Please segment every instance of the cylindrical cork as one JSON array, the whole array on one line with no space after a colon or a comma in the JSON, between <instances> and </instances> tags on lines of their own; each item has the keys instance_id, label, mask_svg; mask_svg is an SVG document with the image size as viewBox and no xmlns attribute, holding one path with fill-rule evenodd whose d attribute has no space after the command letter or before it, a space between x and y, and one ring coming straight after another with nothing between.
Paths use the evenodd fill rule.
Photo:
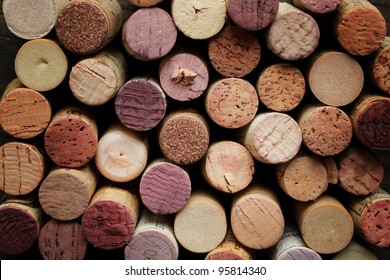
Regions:
<instances>
[{"instance_id":1,"label":"cylindrical cork","mask_svg":"<svg viewBox=\"0 0 390 280\"><path fill-rule=\"evenodd\" d=\"M167 104L165 93L156 79L148 77L133 77L122 86L117 95L115 101L115 108L116 114L121 122L123 124L128 128L137 131L147 131L157 126L164 117L166 112Z\"/></svg>"},{"instance_id":2,"label":"cylindrical cork","mask_svg":"<svg viewBox=\"0 0 390 280\"><path fill-rule=\"evenodd\" d=\"M233 22L243 29L251 31L257 31L263 29L273 22L275 18L279 8L279 0L226 0L228 12L229 16Z\"/></svg>"},{"instance_id":3,"label":"cylindrical cork","mask_svg":"<svg viewBox=\"0 0 390 280\"><path fill-rule=\"evenodd\" d=\"M80 168L68 168L54 167L49 173L42 183L39 189L39 201L44 211L50 216L55 219L63 221L69 221L78 218L83 214L89 203L96 189L98 178L98 174L93 167L88 164Z\"/></svg>"},{"instance_id":4,"label":"cylindrical cork","mask_svg":"<svg viewBox=\"0 0 390 280\"><path fill-rule=\"evenodd\" d=\"M207 62L198 55L187 52L179 52L162 60L160 64L159 75L161 86L166 94L172 98L179 101L189 101L200 97L204 92L208 86L209 80L209 72Z\"/></svg>"},{"instance_id":5,"label":"cylindrical cork","mask_svg":"<svg viewBox=\"0 0 390 280\"><path fill-rule=\"evenodd\" d=\"M327 14L336 10L342 1L343 0L292 0L293 4L297 7L307 12L315 14Z\"/></svg>"},{"instance_id":6,"label":"cylindrical cork","mask_svg":"<svg viewBox=\"0 0 390 280\"><path fill-rule=\"evenodd\" d=\"M346 200L347 207L351 216L352 216L357 233L368 242L378 247L390 247L390 194L380 187L368 195L364 196L349 196Z\"/></svg>"},{"instance_id":7,"label":"cylindrical cork","mask_svg":"<svg viewBox=\"0 0 390 280\"><path fill-rule=\"evenodd\" d=\"M82 218L82 224L83 232L88 241L95 247L106 250L117 249L123 247L130 241L133 236L139 216L139 200L137 196L130 191L109 185L104 185L99 188L93 197L90 204L86 210Z\"/></svg>"},{"instance_id":8,"label":"cylindrical cork","mask_svg":"<svg viewBox=\"0 0 390 280\"><path fill-rule=\"evenodd\" d=\"M323 157L323 163L327 171L328 177L328 183L331 184L337 184L338 182L339 177L337 164L336 163L333 157Z\"/></svg>"},{"instance_id":9,"label":"cylindrical cork","mask_svg":"<svg viewBox=\"0 0 390 280\"><path fill-rule=\"evenodd\" d=\"M150 61L159 59L168 54L175 45L177 37L177 30L172 18L171 15L162 9L157 7L150 8L141 8L131 15L123 26L122 33L122 42L126 51L136 59Z\"/></svg>"},{"instance_id":10,"label":"cylindrical cork","mask_svg":"<svg viewBox=\"0 0 390 280\"><path fill-rule=\"evenodd\" d=\"M22 84L31 89L38 91L48 91L53 89L60 85L66 77L68 70L68 59L58 42L52 39L36 39L28 41L21 46L16 55L14 65L16 74L22 83Z\"/></svg>"},{"instance_id":11,"label":"cylindrical cork","mask_svg":"<svg viewBox=\"0 0 390 280\"><path fill-rule=\"evenodd\" d=\"M378 9L367 0L343 0L336 10L335 33L336 38L343 48L352 55L364 56L372 53L379 49L386 35L386 20Z\"/></svg>"},{"instance_id":12,"label":"cylindrical cork","mask_svg":"<svg viewBox=\"0 0 390 280\"><path fill-rule=\"evenodd\" d=\"M268 48L276 55L283 59L291 61L303 59L312 54L317 47L319 42L320 32L319 28L315 19L308 14L290 4L285 2L281 2L275 19L270 25L266 32L265 37Z\"/></svg>"},{"instance_id":13,"label":"cylindrical cork","mask_svg":"<svg viewBox=\"0 0 390 280\"><path fill-rule=\"evenodd\" d=\"M114 182L127 182L132 180L139 176L144 170L147 163L149 150L148 141L145 135L128 129L120 124L112 124L102 136L99 140L96 154L95 155L95 162L98 169L103 176Z\"/></svg>"},{"instance_id":14,"label":"cylindrical cork","mask_svg":"<svg viewBox=\"0 0 390 280\"><path fill-rule=\"evenodd\" d=\"M226 235L227 231L227 223L225 210L222 204L217 197L216 197L210 192L198 190L192 193L188 202L181 211L176 214L174 221L174 233L179 243L186 249L195 253L206 253L216 248L222 242Z\"/></svg>"},{"instance_id":15,"label":"cylindrical cork","mask_svg":"<svg viewBox=\"0 0 390 280\"><path fill-rule=\"evenodd\" d=\"M41 229L38 241L38 247L43 259L48 260L83 260L87 253L89 244L83 234L81 224L75 221L59 221L51 218Z\"/></svg>"},{"instance_id":16,"label":"cylindrical cork","mask_svg":"<svg viewBox=\"0 0 390 280\"><path fill-rule=\"evenodd\" d=\"M348 245L347 247L346 247L335 255L332 259L335 260L375 260L379 259L377 257L371 250L354 240L352 240Z\"/></svg>"},{"instance_id":17,"label":"cylindrical cork","mask_svg":"<svg viewBox=\"0 0 390 280\"><path fill-rule=\"evenodd\" d=\"M177 260L179 255L179 247L174 234L173 225L173 220L171 216L154 214L146 209L142 209L139 220L135 229L134 235L130 241L126 246L124 252L124 258L127 260Z\"/></svg>"},{"instance_id":18,"label":"cylindrical cork","mask_svg":"<svg viewBox=\"0 0 390 280\"><path fill-rule=\"evenodd\" d=\"M126 0L131 4L140 7L151 7L156 5L164 1L165 0Z\"/></svg>"},{"instance_id":19,"label":"cylindrical cork","mask_svg":"<svg viewBox=\"0 0 390 280\"><path fill-rule=\"evenodd\" d=\"M351 216L341 202L331 195L323 194L318 199L313 202L306 202L294 201L293 207L296 223L303 238L308 247L320 254L330 254L339 252L347 246L352 239L354 232L354 225Z\"/></svg>"},{"instance_id":20,"label":"cylindrical cork","mask_svg":"<svg viewBox=\"0 0 390 280\"><path fill-rule=\"evenodd\" d=\"M260 74L257 80L256 87L261 103L265 105L268 109L280 112L286 112L295 108L300 104L304 97L306 89L306 84L305 79L301 71L296 67L288 63L277 63L266 67Z\"/></svg>"},{"instance_id":21,"label":"cylindrical cork","mask_svg":"<svg viewBox=\"0 0 390 280\"><path fill-rule=\"evenodd\" d=\"M9 196L4 196L0 206L0 252L4 254L13 255L22 254L31 248L38 240L43 218L43 212L34 196L28 195L30 196L19 196L15 197Z\"/></svg>"},{"instance_id":22,"label":"cylindrical cork","mask_svg":"<svg viewBox=\"0 0 390 280\"><path fill-rule=\"evenodd\" d=\"M198 112L187 110L180 110L182 111L173 112L165 118L159 128L158 135L159 146L165 157L177 164L188 165L192 164L200 160L204 155L209 147L210 135L209 127L206 119Z\"/></svg>"},{"instance_id":23,"label":"cylindrical cork","mask_svg":"<svg viewBox=\"0 0 390 280\"><path fill-rule=\"evenodd\" d=\"M117 0L73 0L64 7L58 15L55 27L56 35L60 43L69 51L81 55L94 53L109 44L119 32L122 27L123 22L122 11L121 7Z\"/></svg>"},{"instance_id":24,"label":"cylindrical cork","mask_svg":"<svg viewBox=\"0 0 390 280\"><path fill-rule=\"evenodd\" d=\"M218 33L223 28L227 14L227 10L225 0L217 0L213 1L205 0L172 0L171 5L171 11L174 22L177 28L186 36L193 39L207 39L212 37Z\"/></svg>"},{"instance_id":25,"label":"cylindrical cork","mask_svg":"<svg viewBox=\"0 0 390 280\"><path fill-rule=\"evenodd\" d=\"M2 9L5 21L9 30L15 35L23 39L29 40L41 38L47 35L54 28L58 14L61 10L70 0L4 0L3 2Z\"/></svg>"},{"instance_id":26,"label":"cylindrical cork","mask_svg":"<svg viewBox=\"0 0 390 280\"><path fill-rule=\"evenodd\" d=\"M211 186L220 191L227 193L235 193L244 189L249 185L252 180L254 174L255 168L253 157L243 145L233 141L226 140L212 143L203 158L201 165L202 175Z\"/></svg>"},{"instance_id":27,"label":"cylindrical cork","mask_svg":"<svg viewBox=\"0 0 390 280\"><path fill-rule=\"evenodd\" d=\"M390 37L385 37L385 38L380 48L369 58L367 63L368 67L368 73L371 79L381 90L390 95L390 41Z\"/></svg>"},{"instance_id":28,"label":"cylindrical cork","mask_svg":"<svg viewBox=\"0 0 390 280\"><path fill-rule=\"evenodd\" d=\"M321 156L332 156L340 153L349 145L352 139L353 130L351 121L346 113L342 110L336 107L331 106L313 105L308 105L301 110L297 120L302 131L302 139L306 147L314 153Z\"/></svg>"},{"instance_id":29,"label":"cylindrical cork","mask_svg":"<svg viewBox=\"0 0 390 280\"><path fill-rule=\"evenodd\" d=\"M96 122L88 113L75 107L64 107L55 114L45 132L44 139L44 144L46 152L53 162L58 165L71 168L80 167L90 161L96 153L98 141L98 130Z\"/></svg>"},{"instance_id":30,"label":"cylindrical cork","mask_svg":"<svg viewBox=\"0 0 390 280\"><path fill-rule=\"evenodd\" d=\"M225 28L215 36L211 38L208 44L208 55L211 63L215 70L223 76L226 77L233 77L240 78L247 75L253 71L259 63L261 55L261 47L254 33L243 29L237 26L230 25L230 26L223 27Z\"/></svg>"},{"instance_id":31,"label":"cylindrical cork","mask_svg":"<svg viewBox=\"0 0 390 280\"><path fill-rule=\"evenodd\" d=\"M69 76L69 86L74 96L81 102L87 105L94 106L105 104L110 100L115 97L117 93L126 81L128 68L125 56L118 50L113 49L105 49L98 53L92 57L86 58L78 62L73 66Z\"/></svg>"},{"instance_id":32,"label":"cylindrical cork","mask_svg":"<svg viewBox=\"0 0 390 280\"><path fill-rule=\"evenodd\" d=\"M233 233L239 242L248 247L254 249L266 249L276 244L280 238L284 230L284 219L278 198L273 189L257 182L252 182L246 189L234 195L231 207L230 220Z\"/></svg>"},{"instance_id":33,"label":"cylindrical cork","mask_svg":"<svg viewBox=\"0 0 390 280\"><path fill-rule=\"evenodd\" d=\"M223 78L212 83L207 90L205 94L205 107L208 115L214 122L223 127L233 129L242 127L252 121L258 111L259 100L257 92L255 88L249 81L239 78Z\"/></svg>"},{"instance_id":34,"label":"cylindrical cork","mask_svg":"<svg viewBox=\"0 0 390 280\"><path fill-rule=\"evenodd\" d=\"M327 51L318 52L311 58L307 73L307 81L312 93L318 100L327 105L336 107L348 105L354 101L362 91L364 83L364 73L359 63L351 56L342 52L330 50L325 50Z\"/></svg>"},{"instance_id":35,"label":"cylindrical cork","mask_svg":"<svg viewBox=\"0 0 390 280\"><path fill-rule=\"evenodd\" d=\"M258 113L253 120L239 132L239 138L243 145L245 146L255 159L268 164L276 164L286 162L293 158L298 152L301 146L302 138L302 132L296 121L290 116L284 113L274 112Z\"/></svg>"},{"instance_id":36,"label":"cylindrical cork","mask_svg":"<svg viewBox=\"0 0 390 280\"><path fill-rule=\"evenodd\" d=\"M46 161L45 157L36 146L30 144L19 142L8 142L0 147L0 190L11 195L24 195L30 193L37 188L39 184L45 175L46 169Z\"/></svg>"},{"instance_id":37,"label":"cylindrical cork","mask_svg":"<svg viewBox=\"0 0 390 280\"><path fill-rule=\"evenodd\" d=\"M141 200L146 207L153 213L163 215L176 213L182 209L189 199L191 192L191 180L188 172L180 166L170 162L164 158L158 158L150 163L142 175L139 188Z\"/></svg>"}]
</instances>

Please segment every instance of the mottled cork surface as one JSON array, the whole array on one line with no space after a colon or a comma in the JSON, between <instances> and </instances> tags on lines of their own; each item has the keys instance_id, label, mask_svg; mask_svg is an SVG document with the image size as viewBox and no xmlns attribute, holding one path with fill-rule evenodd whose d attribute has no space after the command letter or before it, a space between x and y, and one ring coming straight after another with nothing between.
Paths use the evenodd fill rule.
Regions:
<instances>
[{"instance_id":1,"label":"mottled cork surface","mask_svg":"<svg viewBox=\"0 0 390 280\"><path fill-rule=\"evenodd\" d=\"M311 12L317 14L326 14L332 12L337 9L337 8L343 0L293 0L294 5L306 11Z\"/></svg>"},{"instance_id":2,"label":"mottled cork surface","mask_svg":"<svg viewBox=\"0 0 390 280\"><path fill-rule=\"evenodd\" d=\"M386 37L381 47L376 55L373 65L372 73L373 75L375 84L383 91L390 95L390 37Z\"/></svg>"},{"instance_id":3,"label":"mottled cork surface","mask_svg":"<svg viewBox=\"0 0 390 280\"><path fill-rule=\"evenodd\" d=\"M151 7L156 5L164 1L165 0L126 0L131 4L140 7Z\"/></svg>"}]
</instances>

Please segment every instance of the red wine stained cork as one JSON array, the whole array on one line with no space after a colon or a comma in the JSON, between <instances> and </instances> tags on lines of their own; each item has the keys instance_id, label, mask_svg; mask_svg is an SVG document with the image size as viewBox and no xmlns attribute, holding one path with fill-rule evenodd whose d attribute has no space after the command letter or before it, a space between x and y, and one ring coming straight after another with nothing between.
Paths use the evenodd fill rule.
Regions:
<instances>
[{"instance_id":1,"label":"red wine stained cork","mask_svg":"<svg viewBox=\"0 0 390 280\"><path fill-rule=\"evenodd\" d=\"M133 236L139 215L139 201L137 196L128 190L122 189L110 185L106 185L99 188L93 197L90 204L86 210L82 218L82 224L83 232L88 241L95 247L106 250L118 249L124 246L130 241Z\"/></svg>"},{"instance_id":2,"label":"red wine stained cork","mask_svg":"<svg viewBox=\"0 0 390 280\"><path fill-rule=\"evenodd\" d=\"M177 164L186 165L192 164L200 160L205 154L209 146L210 136L209 126L206 119L202 115L197 112L189 111L185 111L181 111L173 112L164 119L159 128L158 135L158 139L160 148L166 158Z\"/></svg>"},{"instance_id":3,"label":"red wine stained cork","mask_svg":"<svg viewBox=\"0 0 390 280\"><path fill-rule=\"evenodd\" d=\"M306 84L305 79L301 71L296 67L288 63L277 63L266 67L260 74L257 80L256 87L261 103L265 105L268 109L280 112L287 112L297 107L303 99L306 89Z\"/></svg>"},{"instance_id":4,"label":"red wine stained cork","mask_svg":"<svg viewBox=\"0 0 390 280\"><path fill-rule=\"evenodd\" d=\"M320 31L315 19L308 14L290 4L282 1L279 5L279 9L275 19L267 29L265 37L268 48L276 55L285 60L293 61L305 58L314 52L319 43Z\"/></svg>"},{"instance_id":5,"label":"red wine stained cork","mask_svg":"<svg viewBox=\"0 0 390 280\"><path fill-rule=\"evenodd\" d=\"M233 233L239 242L248 247L254 249L266 249L276 244L280 238L284 230L284 219L276 193L270 188L254 181L251 185L241 192L234 195L231 207L230 218Z\"/></svg>"},{"instance_id":6,"label":"red wine stained cork","mask_svg":"<svg viewBox=\"0 0 390 280\"><path fill-rule=\"evenodd\" d=\"M16 54L14 65L16 74L22 83L22 84L31 89L38 91L48 91L53 89L60 85L66 77L68 70L68 59L58 42L52 39L34 39L23 44Z\"/></svg>"},{"instance_id":7,"label":"red wine stained cork","mask_svg":"<svg viewBox=\"0 0 390 280\"><path fill-rule=\"evenodd\" d=\"M339 179L338 168L334 158L330 157L323 157L323 163L327 171L328 177L328 183L331 184L337 184Z\"/></svg>"},{"instance_id":8,"label":"red wine stained cork","mask_svg":"<svg viewBox=\"0 0 390 280\"><path fill-rule=\"evenodd\" d=\"M333 256L332 260L376 260L378 259L376 255L369 249L362 245L356 241L352 240L349 244L349 245L339 252Z\"/></svg>"},{"instance_id":9,"label":"red wine stained cork","mask_svg":"<svg viewBox=\"0 0 390 280\"><path fill-rule=\"evenodd\" d=\"M105 49L92 57L86 58L78 62L73 66L69 76L69 86L74 96L81 102L87 105L95 106L104 104L115 97L117 93L126 81L127 75L127 64L125 56L118 50L114 49Z\"/></svg>"},{"instance_id":10,"label":"red wine stained cork","mask_svg":"<svg viewBox=\"0 0 390 280\"><path fill-rule=\"evenodd\" d=\"M372 58L370 59L368 72L369 72L371 80L383 91L388 94L390 94L390 81L389 77L390 69L390 37L385 37L384 41L379 49L374 53Z\"/></svg>"},{"instance_id":11,"label":"red wine stained cork","mask_svg":"<svg viewBox=\"0 0 390 280\"><path fill-rule=\"evenodd\" d=\"M134 235L130 241L126 246L124 252L124 256L125 260L177 260L179 255L179 247L174 234L173 225L173 219L168 215L161 215L155 214L144 208L141 212L139 220L135 229Z\"/></svg>"},{"instance_id":12,"label":"red wine stained cork","mask_svg":"<svg viewBox=\"0 0 390 280\"><path fill-rule=\"evenodd\" d=\"M364 73L359 63L351 56L342 52L327 50L315 54L311 59L310 65L307 74L307 81L312 93L318 100L327 105L336 107L348 105L354 101L362 91L364 82Z\"/></svg>"},{"instance_id":13,"label":"red wine stained cork","mask_svg":"<svg viewBox=\"0 0 390 280\"><path fill-rule=\"evenodd\" d=\"M352 239L354 232L354 225L351 216L341 202L334 197L324 194L313 202L305 202L295 201L293 206L294 210L295 219L300 232L307 246L318 253L323 254L330 254L339 252L347 246Z\"/></svg>"},{"instance_id":14,"label":"red wine stained cork","mask_svg":"<svg viewBox=\"0 0 390 280\"><path fill-rule=\"evenodd\" d=\"M378 247L390 247L390 194L380 187L368 195L364 196L351 196L346 201L349 212L353 219L357 233L368 242Z\"/></svg>"},{"instance_id":15,"label":"red wine stained cork","mask_svg":"<svg viewBox=\"0 0 390 280\"><path fill-rule=\"evenodd\" d=\"M98 175L94 168L88 164L80 168L68 168L54 167L49 173L42 183L39 189L39 200L43 210L50 216L55 219L63 221L69 221L79 217L83 214L89 203L95 191L97 185Z\"/></svg>"},{"instance_id":16,"label":"red wine stained cork","mask_svg":"<svg viewBox=\"0 0 390 280\"><path fill-rule=\"evenodd\" d=\"M261 54L261 47L254 33L243 29L237 26L231 26L233 25L224 27L224 29L215 36L210 39L208 46L208 55L211 63L215 70L223 76L226 77L233 77L240 78L252 72L259 63Z\"/></svg>"},{"instance_id":17,"label":"red wine stained cork","mask_svg":"<svg viewBox=\"0 0 390 280\"><path fill-rule=\"evenodd\" d=\"M151 7L156 5L164 1L165 0L128 0L129 3L136 6L141 7Z\"/></svg>"},{"instance_id":18,"label":"red wine stained cork","mask_svg":"<svg viewBox=\"0 0 390 280\"><path fill-rule=\"evenodd\" d=\"M160 65L159 78L161 86L166 94L172 98L179 101L189 101L200 97L204 92L208 86L209 80L209 72L207 62L203 60L200 56L186 52L179 52L161 61Z\"/></svg>"},{"instance_id":19,"label":"red wine stained cork","mask_svg":"<svg viewBox=\"0 0 390 280\"><path fill-rule=\"evenodd\" d=\"M254 86L249 81L239 78L223 78L212 83L206 91L205 96L205 105L207 113L212 120L220 126L233 129L242 127L252 121L256 114L258 109L259 100L257 92Z\"/></svg>"},{"instance_id":20,"label":"red wine stained cork","mask_svg":"<svg viewBox=\"0 0 390 280\"><path fill-rule=\"evenodd\" d=\"M217 197L213 196L210 192L197 190L191 194L191 196L188 202L181 211L176 214L174 221L174 231L177 241L186 249L195 253L206 253L216 248L225 238L227 231L227 223L225 210L222 204Z\"/></svg>"},{"instance_id":21,"label":"red wine stained cork","mask_svg":"<svg viewBox=\"0 0 390 280\"><path fill-rule=\"evenodd\" d=\"M184 207L190 197L191 191L191 180L188 172L181 167L163 158L159 158L151 162L143 173L141 179L139 189L142 202L152 213L164 215L176 213Z\"/></svg>"},{"instance_id":22,"label":"red wine stained cork","mask_svg":"<svg viewBox=\"0 0 390 280\"><path fill-rule=\"evenodd\" d=\"M172 49L176 42L177 36L177 30L172 18L171 15L162 9L157 7L153 7L151 8L141 8L131 15L123 26L122 33L122 41L126 51L136 59L150 61L159 59L168 54Z\"/></svg>"},{"instance_id":23,"label":"red wine stained cork","mask_svg":"<svg viewBox=\"0 0 390 280\"><path fill-rule=\"evenodd\" d=\"M294 0L292 1L294 5L295 6L307 12L315 14L326 14L332 12L337 9L337 8L343 0Z\"/></svg>"},{"instance_id":24,"label":"red wine stained cork","mask_svg":"<svg viewBox=\"0 0 390 280\"><path fill-rule=\"evenodd\" d=\"M337 19L335 21L336 29L335 34L338 41L346 51L353 55L364 56L372 53L379 49L386 35L386 23L385 19L379 10L367 0L343 0L336 10Z\"/></svg>"},{"instance_id":25,"label":"red wine stained cork","mask_svg":"<svg viewBox=\"0 0 390 280\"><path fill-rule=\"evenodd\" d=\"M75 221L59 221L51 218L42 228L39 235L38 244L40 253L45 260L83 260L87 254L88 246L89 245L82 232L81 224Z\"/></svg>"},{"instance_id":26,"label":"red wine stained cork","mask_svg":"<svg viewBox=\"0 0 390 280\"><path fill-rule=\"evenodd\" d=\"M202 175L211 186L220 191L227 193L235 193L244 189L249 185L252 180L255 170L255 164L252 156L246 148L242 145L233 141L224 140L212 143L206 153L201 164Z\"/></svg>"},{"instance_id":27,"label":"red wine stained cork","mask_svg":"<svg viewBox=\"0 0 390 280\"><path fill-rule=\"evenodd\" d=\"M240 27L247 30L253 31L257 31L263 29L273 22L279 8L279 1L275 0L265 0L261 1L257 0L226 0L227 5L228 13L232 21Z\"/></svg>"},{"instance_id":28,"label":"red wine stained cork","mask_svg":"<svg viewBox=\"0 0 390 280\"><path fill-rule=\"evenodd\" d=\"M95 156L95 164L102 175L112 181L117 182L127 182L132 180L139 176L144 170L146 166L148 158L149 148L147 138L142 134L128 129L120 124L113 124L108 129L100 138Z\"/></svg>"},{"instance_id":29,"label":"red wine stained cork","mask_svg":"<svg viewBox=\"0 0 390 280\"><path fill-rule=\"evenodd\" d=\"M45 157L36 146L30 144L19 142L8 142L0 147L0 190L11 195L24 195L30 193L37 188L44 176L46 171L46 161Z\"/></svg>"},{"instance_id":30,"label":"red wine stained cork","mask_svg":"<svg viewBox=\"0 0 390 280\"><path fill-rule=\"evenodd\" d=\"M118 33L122 27L123 21L122 14L122 10L117 0L73 0L64 7L58 15L55 27L56 35L60 43L70 52L82 55L93 53L107 45L111 42Z\"/></svg>"},{"instance_id":31,"label":"red wine stained cork","mask_svg":"<svg viewBox=\"0 0 390 280\"><path fill-rule=\"evenodd\" d=\"M351 121L346 113L340 109L332 106L312 105L303 108L299 117L298 118L298 122L302 132L302 137L304 145L315 154L322 156L332 156L340 153L349 145L352 139L353 130Z\"/></svg>"},{"instance_id":32,"label":"red wine stained cork","mask_svg":"<svg viewBox=\"0 0 390 280\"><path fill-rule=\"evenodd\" d=\"M166 112L167 103L165 94L158 82L154 78L140 77L134 77L128 81L122 86L117 95L115 101L115 106L116 114L121 122L128 128L137 131L147 131L157 126L164 117Z\"/></svg>"},{"instance_id":33,"label":"red wine stained cork","mask_svg":"<svg viewBox=\"0 0 390 280\"><path fill-rule=\"evenodd\" d=\"M203 0L173 0L171 3L171 13L176 27L186 36L193 39L197 39L201 40L210 38L217 34L224 26L227 14L227 10L225 0L217 0L213 1Z\"/></svg>"},{"instance_id":34,"label":"red wine stained cork","mask_svg":"<svg viewBox=\"0 0 390 280\"><path fill-rule=\"evenodd\" d=\"M261 162L271 164L276 164L286 162L293 158L298 152L301 146L302 140L302 133L296 121L291 117L284 113L272 112L258 113L253 120L239 132L242 139L242 142L255 159Z\"/></svg>"},{"instance_id":35,"label":"red wine stained cork","mask_svg":"<svg viewBox=\"0 0 390 280\"><path fill-rule=\"evenodd\" d=\"M76 108L71 107L67 107L60 110L53 116L51 121L45 132L44 139L44 143L45 149L48 155L53 162L58 165L71 168L80 167L90 161L96 153L98 141L98 128L95 120L93 119L85 112Z\"/></svg>"}]
</instances>

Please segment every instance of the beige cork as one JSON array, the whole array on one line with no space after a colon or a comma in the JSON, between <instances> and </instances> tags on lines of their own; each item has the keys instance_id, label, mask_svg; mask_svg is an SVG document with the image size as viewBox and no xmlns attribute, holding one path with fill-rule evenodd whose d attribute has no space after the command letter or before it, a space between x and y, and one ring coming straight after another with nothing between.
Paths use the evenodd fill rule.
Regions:
<instances>
[{"instance_id":1,"label":"beige cork","mask_svg":"<svg viewBox=\"0 0 390 280\"><path fill-rule=\"evenodd\" d=\"M333 157L323 157L323 163L327 171L328 177L328 183L331 184L337 184L338 182L339 177L338 170L336 163Z\"/></svg>"},{"instance_id":2,"label":"beige cork","mask_svg":"<svg viewBox=\"0 0 390 280\"><path fill-rule=\"evenodd\" d=\"M369 249L358 242L354 240L352 240L348 245L347 247L346 247L335 255L334 255L332 259L335 260L376 260L378 259L376 255Z\"/></svg>"},{"instance_id":3,"label":"beige cork","mask_svg":"<svg viewBox=\"0 0 390 280\"><path fill-rule=\"evenodd\" d=\"M140 7L151 7L156 5L164 1L165 0L126 0L131 4Z\"/></svg>"},{"instance_id":4,"label":"beige cork","mask_svg":"<svg viewBox=\"0 0 390 280\"><path fill-rule=\"evenodd\" d=\"M390 94L390 37L385 37L385 38L381 46L370 58L368 63L368 72L372 81L383 91L388 94Z\"/></svg>"}]
</instances>

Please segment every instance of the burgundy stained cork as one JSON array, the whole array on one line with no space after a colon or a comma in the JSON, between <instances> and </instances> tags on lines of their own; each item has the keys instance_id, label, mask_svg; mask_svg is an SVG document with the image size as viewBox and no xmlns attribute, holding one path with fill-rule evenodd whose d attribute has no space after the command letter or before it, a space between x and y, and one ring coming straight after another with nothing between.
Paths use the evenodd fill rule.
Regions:
<instances>
[{"instance_id":1,"label":"burgundy stained cork","mask_svg":"<svg viewBox=\"0 0 390 280\"><path fill-rule=\"evenodd\" d=\"M233 77L240 78L246 76L254 70L260 61L261 53L261 47L254 33L243 29L237 26L225 26L224 29L215 36L210 39L208 46L208 55L211 63L215 70L223 76L226 77Z\"/></svg>"},{"instance_id":2,"label":"burgundy stained cork","mask_svg":"<svg viewBox=\"0 0 390 280\"><path fill-rule=\"evenodd\" d=\"M233 22L242 28L247 30L254 31L262 30L263 29L273 22L278 11L279 7L279 1L275 0L226 0L227 5L228 13Z\"/></svg>"},{"instance_id":3,"label":"burgundy stained cork","mask_svg":"<svg viewBox=\"0 0 390 280\"><path fill-rule=\"evenodd\" d=\"M139 216L139 201L137 196L128 190L122 189L109 185L105 185L100 187L94 195L90 204L83 215L82 220L82 224L83 232L89 243L90 243L95 247L106 250L118 249L126 245L131 239L134 233Z\"/></svg>"},{"instance_id":4,"label":"burgundy stained cork","mask_svg":"<svg viewBox=\"0 0 390 280\"><path fill-rule=\"evenodd\" d=\"M115 106L116 114L123 125L130 129L137 131L147 131L157 126L164 117L166 112L167 103L165 94L158 82L154 78L140 77L133 77L122 86L117 95L115 101Z\"/></svg>"},{"instance_id":5,"label":"burgundy stained cork","mask_svg":"<svg viewBox=\"0 0 390 280\"><path fill-rule=\"evenodd\" d=\"M83 234L81 225L75 221L60 221L53 219L51 219L43 226L40 232L38 242L39 250L44 260L83 260L87 254L88 246L89 245Z\"/></svg>"},{"instance_id":6,"label":"burgundy stained cork","mask_svg":"<svg viewBox=\"0 0 390 280\"><path fill-rule=\"evenodd\" d=\"M301 71L296 67L288 63L277 63L266 67L260 74L257 80L256 87L261 103L265 105L268 109L280 112L287 112L297 107L301 102L305 94L306 86L306 81Z\"/></svg>"},{"instance_id":7,"label":"burgundy stained cork","mask_svg":"<svg viewBox=\"0 0 390 280\"><path fill-rule=\"evenodd\" d=\"M385 38L381 46L373 55L369 60L368 65L369 65L368 70L371 79L381 90L390 95L390 41L390 37L385 37Z\"/></svg>"},{"instance_id":8,"label":"burgundy stained cork","mask_svg":"<svg viewBox=\"0 0 390 280\"><path fill-rule=\"evenodd\" d=\"M294 0L292 1L294 5L295 6L307 12L310 12L314 14L326 14L332 12L337 9L337 8L343 0Z\"/></svg>"},{"instance_id":9,"label":"burgundy stained cork","mask_svg":"<svg viewBox=\"0 0 390 280\"><path fill-rule=\"evenodd\" d=\"M212 83L205 92L205 106L208 116L217 124L225 128L236 129L245 126L251 121L252 121L256 114L258 109L259 100L257 92L254 86L247 80L240 78L222 78Z\"/></svg>"},{"instance_id":10,"label":"burgundy stained cork","mask_svg":"<svg viewBox=\"0 0 390 280\"><path fill-rule=\"evenodd\" d=\"M165 0L128 0L129 3L136 6L141 7L151 7L156 5L164 1Z\"/></svg>"}]
</instances>

